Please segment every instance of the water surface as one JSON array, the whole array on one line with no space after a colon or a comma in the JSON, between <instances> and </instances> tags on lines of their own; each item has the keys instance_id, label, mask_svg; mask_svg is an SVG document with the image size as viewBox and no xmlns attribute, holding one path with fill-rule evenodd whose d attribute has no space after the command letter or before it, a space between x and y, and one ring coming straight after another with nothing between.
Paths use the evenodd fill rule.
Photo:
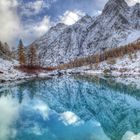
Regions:
<instances>
[{"instance_id":1,"label":"water surface","mask_svg":"<svg viewBox=\"0 0 140 140\"><path fill-rule=\"evenodd\" d=\"M78 76L74 77L63 77L46 80L36 80L19 84L14 86L4 87L0 87L0 140L131 140L128 138L132 137L136 140L139 140L140 126L140 91L131 86L127 86L117 83L111 79L112 80L106 80L97 78L81 77Z\"/></svg>"}]
</instances>

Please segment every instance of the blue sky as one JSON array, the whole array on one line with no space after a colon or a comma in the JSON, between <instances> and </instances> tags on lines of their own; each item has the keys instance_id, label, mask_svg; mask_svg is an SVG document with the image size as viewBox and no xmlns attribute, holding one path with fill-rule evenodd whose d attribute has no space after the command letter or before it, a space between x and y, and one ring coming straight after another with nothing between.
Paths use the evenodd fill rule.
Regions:
<instances>
[{"instance_id":1,"label":"blue sky","mask_svg":"<svg viewBox=\"0 0 140 140\"><path fill-rule=\"evenodd\" d=\"M51 20L56 21L58 20L59 16L64 14L66 11L70 11L79 10L82 12L86 13L92 16L96 14L96 12L102 10L103 7L106 1L106 0L72 0L22 0L22 1L20 0L19 11L20 13L24 13L25 11L26 18L30 12L32 12L32 16L28 18L40 18L46 15L50 16Z\"/></svg>"},{"instance_id":2,"label":"blue sky","mask_svg":"<svg viewBox=\"0 0 140 140\"><path fill-rule=\"evenodd\" d=\"M15 46L20 38L22 38L26 44L30 43L44 34L45 34L50 27L53 26L59 22L62 22L68 25L70 25L74 23L79 19L86 14L90 15L91 16L98 15L102 10L107 0L0 0L0 25L1 29L0 36L0 40L5 41ZM140 2L140 0L126 0L131 3L135 3L135 1Z\"/></svg>"},{"instance_id":3,"label":"blue sky","mask_svg":"<svg viewBox=\"0 0 140 140\"><path fill-rule=\"evenodd\" d=\"M25 33L26 35L22 37L26 42L27 43L39 37L45 33L49 28L59 22L62 22L69 25L73 24L76 21L81 17L87 14L91 16L97 15L103 8L106 2L106 0L60 0L19 0L18 11L19 16L21 19L22 23L24 26L25 30L28 30L28 33Z\"/></svg>"}]
</instances>

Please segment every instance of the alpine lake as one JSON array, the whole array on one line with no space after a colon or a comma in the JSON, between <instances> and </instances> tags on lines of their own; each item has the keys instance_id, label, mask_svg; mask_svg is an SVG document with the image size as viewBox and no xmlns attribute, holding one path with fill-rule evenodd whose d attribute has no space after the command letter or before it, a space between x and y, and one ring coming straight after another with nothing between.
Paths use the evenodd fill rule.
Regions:
<instances>
[{"instance_id":1,"label":"alpine lake","mask_svg":"<svg viewBox=\"0 0 140 140\"><path fill-rule=\"evenodd\" d=\"M41 79L23 82L19 84L4 86L0 86L0 140L131 140L130 137L135 138L132 140L139 140L140 138L140 90L132 86L131 85L127 86L123 84L115 82L112 77L105 78L101 78L88 76L81 76L77 75L75 76L64 76L56 78L46 79Z\"/></svg>"}]
</instances>

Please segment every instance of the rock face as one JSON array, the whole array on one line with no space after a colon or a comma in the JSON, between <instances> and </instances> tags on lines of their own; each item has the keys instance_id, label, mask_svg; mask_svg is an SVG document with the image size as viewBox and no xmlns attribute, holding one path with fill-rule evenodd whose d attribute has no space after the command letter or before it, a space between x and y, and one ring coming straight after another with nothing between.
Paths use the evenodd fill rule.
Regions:
<instances>
[{"instance_id":1,"label":"rock face","mask_svg":"<svg viewBox=\"0 0 140 140\"><path fill-rule=\"evenodd\" d=\"M10 49L10 48L7 43L2 43L0 40L0 58L6 59L10 59L12 57L12 53Z\"/></svg>"},{"instance_id":2,"label":"rock face","mask_svg":"<svg viewBox=\"0 0 140 140\"><path fill-rule=\"evenodd\" d=\"M117 47L130 43L136 40L140 37L140 4L138 3L130 8L124 0L109 0L107 4L105 6L103 10L102 14L97 17L92 18L88 16L87 15L74 24L75 25L68 26L59 23L59 24L54 27L53 27L43 36L39 39L32 43L39 45L38 46L38 51L42 60L43 65L50 65L48 66L55 65L65 63L77 58L86 56L104 51L106 49Z\"/></svg>"}]
</instances>

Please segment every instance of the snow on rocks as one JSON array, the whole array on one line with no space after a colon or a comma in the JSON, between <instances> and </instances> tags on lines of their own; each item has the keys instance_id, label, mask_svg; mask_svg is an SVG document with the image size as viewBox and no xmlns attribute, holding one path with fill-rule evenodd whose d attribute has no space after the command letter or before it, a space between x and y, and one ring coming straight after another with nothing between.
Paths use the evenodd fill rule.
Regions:
<instances>
[{"instance_id":1,"label":"snow on rocks","mask_svg":"<svg viewBox=\"0 0 140 140\"><path fill-rule=\"evenodd\" d=\"M85 16L74 24L70 26L66 26L66 25L60 23L50 29L46 34L35 41L34 44L37 44L38 51L41 58L42 62L44 65L55 66L61 64L67 63L75 59L81 58L98 53L100 53L108 49L121 46L132 42L137 40L140 36L140 17L139 19L140 5L135 4L137 5L130 7L129 7L125 1L126 0L109 0L106 5L102 13L98 16L93 18L89 16Z\"/></svg>"},{"instance_id":2,"label":"snow on rocks","mask_svg":"<svg viewBox=\"0 0 140 140\"><path fill-rule=\"evenodd\" d=\"M17 79L20 77L21 78L25 76L25 74L16 70L15 68L14 70L14 66L18 64L18 62L14 60L11 61L2 59L1 57L0 59L0 70L2 73L0 75L0 81L3 82L12 80Z\"/></svg>"},{"instance_id":3,"label":"snow on rocks","mask_svg":"<svg viewBox=\"0 0 140 140\"><path fill-rule=\"evenodd\" d=\"M140 38L140 30L135 30L131 31L126 39L126 40L123 41L118 45L123 46L136 41L136 39Z\"/></svg>"},{"instance_id":4,"label":"snow on rocks","mask_svg":"<svg viewBox=\"0 0 140 140\"><path fill-rule=\"evenodd\" d=\"M121 58L117 58L114 63L115 64L108 64L108 62L106 61L102 63L101 64L99 67L104 70L107 69L113 69L112 71L112 75L114 76L118 76L119 72L121 76L122 75L138 75L140 76L140 51L139 51L135 54L130 55L132 56L128 55L125 55L125 56Z\"/></svg>"},{"instance_id":5,"label":"snow on rocks","mask_svg":"<svg viewBox=\"0 0 140 140\"><path fill-rule=\"evenodd\" d=\"M35 74L28 74L20 71L14 68L16 66L18 66L18 61L14 60L11 61L2 59L1 57L0 59L0 83L11 82L15 81L19 81L27 79L31 79L37 77L37 75Z\"/></svg>"}]
</instances>

